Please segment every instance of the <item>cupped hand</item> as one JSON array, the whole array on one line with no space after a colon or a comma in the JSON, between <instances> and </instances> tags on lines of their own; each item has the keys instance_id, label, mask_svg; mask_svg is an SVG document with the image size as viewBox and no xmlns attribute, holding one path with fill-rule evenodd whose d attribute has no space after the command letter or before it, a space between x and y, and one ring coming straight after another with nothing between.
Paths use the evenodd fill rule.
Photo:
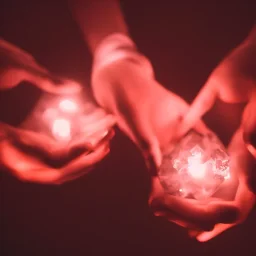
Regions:
<instances>
[{"instance_id":1,"label":"cupped hand","mask_svg":"<svg viewBox=\"0 0 256 256\"><path fill-rule=\"evenodd\" d=\"M113 135L111 129L115 122L115 118L99 107L94 107L92 111L86 116L83 122L84 125L83 132L88 135L79 140L79 142L73 141L64 146L57 141L44 134L20 128L15 128L0 122L0 166L11 173L22 181L52 184L59 184L79 177L89 172L95 164L102 160L106 156L109 151L109 142ZM20 84L21 82L26 81L46 92L56 94L72 94L79 93L81 89L80 85L74 81L60 78L52 74L45 68L38 64L31 55L17 47L1 39L0 42L0 90L10 89ZM33 153L40 152L40 154L56 160L67 156L77 145L83 149L81 154L75 158L73 158L64 165L59 168L55 168L46 164L44 160Z\"/></svg>"},{"instance_id":2,"label":"cupped hand","mask_svg":"<svg viewBox=\"0 0 256 256\"><path fill-rule=\"evenodd\" d=\"M96 98L100 104L111 112L116 115L118 125L136 144L141 150L152 171L152 189L149 204L155 214L159 216L164 216L169 220L187 228L193 228L199 230L210 230L218 223L230 223L237 220L239 213L237 206L231 204L218 199L210 200L209 204L202 204L195 200L186 199L168 195L163 189L156 172L162 161L162 152L168 147L175 144L175 142L191 128L191 126L184 127L183 123L183 118L189 110L189 105L181 98L177 95L165 89L160 83L156 81L149 69L144 69L143 66L126 60L115 62L94 75L93 80L93 84ZM192 127L203 133L209 132L208 128L198 119L197 123Z\"/></svg>"},{"instance_id":3,"label":"cupped hand","mask_svg":"<svg viewBox=\"0 0 256 256\"><path fill-rule=\"evenodd\" d=\"M193 126L207 111L211 109L217 99L221 100L228 103L246 103L241 120L240 126L233 137L230 144L229 149L231 161L231 171L237 175L239 183L235 198L232 204L237 207L239 211L239 215L236 221L227 225L217 224L213 230L209 232L191 232L201 241L207 241L229 228L245 220L255 203L256 183L256 145L255 141L256 127L256 75L255 71L256 63L256 47L255 40L248 40L254 37L250 37L228 55L217 67L212 73L204 86L192 104L187 114L184 119L184 126Z\"/></svg>"}]
</instances>

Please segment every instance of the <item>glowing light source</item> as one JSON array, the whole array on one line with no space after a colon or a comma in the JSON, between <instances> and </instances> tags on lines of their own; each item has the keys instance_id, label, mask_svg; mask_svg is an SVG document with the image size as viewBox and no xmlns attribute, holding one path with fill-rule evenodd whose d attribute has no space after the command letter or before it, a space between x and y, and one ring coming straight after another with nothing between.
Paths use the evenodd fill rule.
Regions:
<instances>
[{"instance_id":1,"label":"glowing light source","mask_svg":"<svg viewBox=\"0 0 256 256\"><path fill-rule=\"evenodd\" d=\"M49 126L50 123L50 130L55 139L59 140L66 141L70 140L73 135L78 132L79 128L79 118L81 118L82 113L79 113L79 107L75 100L68 99L63 99L59 101L57 101L57 107L56 104L56 100L49 108L45 109L44 114L43 112L43 117L45 121Z\"/></svg>"},{"instance_id":2,"label":"glowing light source","mask_svg":"<svg viewBox=\"0 0 256 256\"><path fill-rule=\"evenodd\" d=\"M202 161L202 157L201 153L199 153L193 156L189 157L188 158L188 168L187 166L188 172L193 178L198 179L202 179L204 178L206 174L206 170L207 166Z\"/></svg>"},{"instance_id":3,"label":"glowing light source","mask_svg":"<svg viewBox=\"0 0 256 256\"><path fill-rule=\"evenodd\" d=\"M65 119L55 119L52 126L52 132L55 137L59 139L63 139L67 140L70 139L71 133L71 124L69 120Z\"/></svg>"},{"instance_id":4,"label":"glowing light source","mask_svg":"<svg viewBox=\"0 0 256 256\"><path fill-rule=\"evenodd\" d=\"M96 103L87 96L84 91L78 94L66 95L63 97L47 93L43 95L30 115L21 125L22 128L34 131L51 137L56 143L60 143L62 147L75 146L78 142L77 146L83 140L89 139L98 142L103 139L102 135L97 133L101 129L98 125L99 120L103 120L107 114L102 110L103 115L99 116L99 108ZM109 131L105 134L107 135Z\"/></svg>"},{"instance_id":5,"label":"glowing light source","mask_svg":"<svg viewBox=\"0 0 256 256\"><path fill-rule=\"evenodd\" d=\"M73 113L77 111L78 107L76 103L73 101L69 99L65 99L61 101L60 100L59 107L62 111L67 112Z\"/></svg>"},{"instance_id":6,"label":"glowing light source","mask_svg":"<svg viewBox=\"0 0 256 256\"><path fill-rule=\"evenodd\" d=\"M207 135L203 135L191 130L186 136L184 136L172 152L164 152L162 164L159 170L158 176L166 192L170 194L185 197L191 197L199 200L204 199L213 195L224 181L230 178L229 157L224 146L214 134Z\"/></svg>"}]
</instances>

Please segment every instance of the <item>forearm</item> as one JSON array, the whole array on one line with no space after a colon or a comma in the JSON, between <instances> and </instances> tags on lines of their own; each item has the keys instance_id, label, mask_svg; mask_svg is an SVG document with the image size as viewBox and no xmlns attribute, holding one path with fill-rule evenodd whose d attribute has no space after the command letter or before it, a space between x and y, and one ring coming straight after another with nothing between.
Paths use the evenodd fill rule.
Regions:
<instances>
[{"instance_id":1,"label":"forearm","mask_svg":"<svg viewBox=\"0 0 256 256\"><path fill-rule=\"evenodd\" d=\"M139 73L142 73L146 76L153 77L153 69L149 60L138 51L136 45L130 37L121 10L118 0L69 0L71 9L74 17L79 25L85 40L90 48L93 55L93 62L91 83L94 96L99 105L100 105L112 113L116 113L116 110L120 96L120 91L126 91L131 85L126 82L127 78L139 70ZM144 88L145 84L141 83L140 86ZM131 67L132 71L128 71Z\"/></svg>"},{"instance_id":2,"label":"forearm","mask_svg":"<svg viewBox=\"0 0 256 256\"><path fill-rule=\"evenodd\" d=\"M128 30L124 20L120 5L118 0L69 0L71 10L73 14L74 18L77 22L82 32L83 36L87 43L92 53L94 53L97 47L103 39L109 35L116 33L120 33L128 36Z\"/></svg>"}]
</instances>

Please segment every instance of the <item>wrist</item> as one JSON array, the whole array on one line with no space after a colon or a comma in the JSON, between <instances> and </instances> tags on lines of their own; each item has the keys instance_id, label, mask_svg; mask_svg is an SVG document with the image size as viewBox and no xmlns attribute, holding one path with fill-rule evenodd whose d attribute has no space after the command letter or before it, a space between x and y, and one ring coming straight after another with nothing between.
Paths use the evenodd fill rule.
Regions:
<instances>
[{"instance_id":1,"label":"wrist","mask_svg":"<svg viewBox=\"0 0 256 256\"><path fill-rule=\"evenodd\" d=\"M145 79L150 80L154 79L154 75L153 68L150 61L142 54L138 51L134 42L129 37L122 34L112 34L105 38L99 45L95 52L92 73L92 88L96 102L103 107L113 113L117 103L120 99L120 95L124 95L134 88L137 93L142 87L145 91L145 85L148 89L150 82L145 83ZM139 82L140 79L144 82Z\"/></svg>"},{"instance_id":2,"label":"wrist","mask_svg":"<svg viewBox=\"0 0 256 256\"><path fill-rule=\"evenodd\" d=\"M131 38L124 34L119 33L115 33L106 37L102 41L98 46L94 53L93 68L93 72L94 74L116 62L120 62L119 61L136 64L137 66L141 68L152 76L154 75L153 68L150 61L142 54L138 51L136 45Z\"/></svg>"}]
</instances>

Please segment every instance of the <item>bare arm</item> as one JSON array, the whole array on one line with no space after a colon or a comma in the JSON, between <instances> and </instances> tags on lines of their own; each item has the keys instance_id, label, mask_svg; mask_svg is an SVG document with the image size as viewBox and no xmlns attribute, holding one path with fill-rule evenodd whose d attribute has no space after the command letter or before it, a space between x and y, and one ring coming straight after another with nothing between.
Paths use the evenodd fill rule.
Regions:
<instances>
[{"instance_id":1,"label":"bare arm","mask_svg":"<svg viewBox=\"0 0 256 256\"><path fill-rule=\"evenodd\" d=\"M107 36L116 33L120 33L128 36L128 30L124 20L120 5L118 0L81 0L69 0L71 10L75 19L76 20L91 51L93 53L101 41Z\"/></svg>"}]
</instances>

